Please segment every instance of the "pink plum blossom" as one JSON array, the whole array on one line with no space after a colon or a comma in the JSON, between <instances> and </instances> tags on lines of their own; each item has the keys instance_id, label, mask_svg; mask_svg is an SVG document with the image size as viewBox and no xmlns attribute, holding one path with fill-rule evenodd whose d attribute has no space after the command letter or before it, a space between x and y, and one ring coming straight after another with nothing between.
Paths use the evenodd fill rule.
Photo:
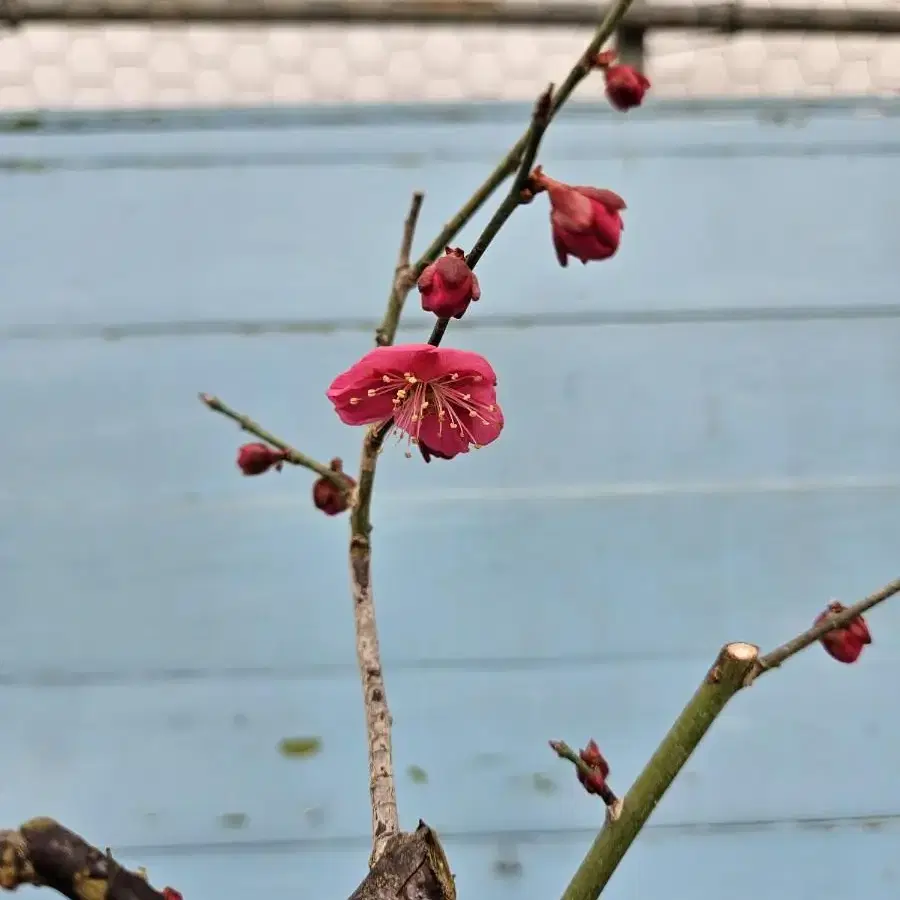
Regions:
<instances>
[{"instance_id":1,"label":"pink plum blossom","mask_svg":"<svg viewBox=\"0 0 900 900\"><path fill-rule=\"evenodd\" d=\"M407 434L410 444L424 444L436 457L451 458L497 440L505 422L496 395L496 373L485 358L473 352L424 344L410 344L375 348L366 354L349 369L334 379L326 394L341 420L348 425L381 425L392 420L392 432Z\"/></svg>"}]
</instances>

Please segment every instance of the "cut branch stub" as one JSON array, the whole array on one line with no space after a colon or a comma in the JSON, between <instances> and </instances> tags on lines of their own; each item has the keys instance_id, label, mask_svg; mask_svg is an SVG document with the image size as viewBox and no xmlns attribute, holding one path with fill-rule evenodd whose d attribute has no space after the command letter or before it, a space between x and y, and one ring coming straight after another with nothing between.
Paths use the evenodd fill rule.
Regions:
<instances>
[{"instance_id":1,"label":"cut branch stub","mask_svg":"<svg viewBox=\"0 0 900 900\"><path fill-rule=\"evenodd\" d=\"M365 879L348 900L456 900L455 886L447 858L434 831L421 820L415 832L395 834L389 839L382 854Z\"/></svg>"}]
</instances>

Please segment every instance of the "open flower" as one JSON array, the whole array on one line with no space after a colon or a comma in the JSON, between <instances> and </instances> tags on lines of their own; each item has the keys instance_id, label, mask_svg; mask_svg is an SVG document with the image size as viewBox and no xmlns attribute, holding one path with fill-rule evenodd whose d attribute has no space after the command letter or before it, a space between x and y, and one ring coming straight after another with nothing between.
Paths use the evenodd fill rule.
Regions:
<instances>
[{"instance_id":1,"label":"open flower","mask_svg":"<svg viewBox=\"0 0 900 900\"><path fill-rule=\"evenodd\" d=\"M547 190L551 205L551 222L553 243L560 265L566 267L569 255L577 258L584 264L591 260L603 260L612 257L618 249L624 225L620 212L627 207L624 200L612 191L586 186L573 186L555 180L544 174L539 165L530 176L529 189L539 192Z\"/></svg>"},{"instance_id":2,"label":"open flower","mask_svg":"<svg viewBox=\"0 0 900 900\"><path fill-rule=\"evenodd\" d=\"M496 398L496 374L486 359L473 352L421 344L411 344L376 348L365 355L348 370L335 378L326 394L342 421L350 425L383 424L393 419L392 431L407 434L411 444L424 444L432 454L448 459L497 440L505 421Z\"/></svg>"},{"instance_id":3,"label":"open flower","mask_svg":"<svg viewBox=\"0 0 900 900\"><path fill-rule=\"evenodd\" d=\"M823 647L830 656L840 662L850 664L856 662L865 646L871 644L872 640L867 624L862 616L858 616L845 627L834 629L824 635L820 640ZM846 607L839 602L833 601L815 620L814 624L818 624L833 615L844 611Z\"/></svg>"},{"instance_id":4,"label":"open flower","mask_svg":"<svg viewBox=\"0 0 900 900\"><path fill-rule=\"evenodd\" d=\"M470 302L480 300L480 288L477 277L468 266L462 249L446 247L444 255L425 268L417 282L423 310L431 312L440 317L460 319L468 308Z\"/></svg>"},{"instance_id":5,"label":"open flower","mask_svg":"<svg viewBox=\"0 0 900 900\"><path fill-rule=\"evenodd\" d=\"M648 78L628 64L614 64L616 56L615 51L604 51L596 56L593 61L593 66L603 71L606 84L606 94L612 106L618 110L623 111L639 106L651 84Z\"/></svg>"}]
</instances>

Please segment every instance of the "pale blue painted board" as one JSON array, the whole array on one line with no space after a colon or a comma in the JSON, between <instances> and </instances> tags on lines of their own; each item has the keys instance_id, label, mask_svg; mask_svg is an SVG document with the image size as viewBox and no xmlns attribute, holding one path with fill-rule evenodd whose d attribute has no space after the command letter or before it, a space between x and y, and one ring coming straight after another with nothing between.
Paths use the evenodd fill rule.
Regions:
<instances>
[{"instance_id":1,"label":"pale blue painted board","mask_svg":"<svg viewBox=\"0 0 900 900\"><path fill-rule=\"evenodd\" d=\"M854 322L500 331L482 334L478 343L499 370L508 426L498 443L455 463L426 466L394 446L384 452L376 513L378 578L391 585L383 613L384 648L390 659L554 658L641 652L642 637L631 637L632 602L675 604L683 611L673 623L661 617L658 633L677 637L677 652L695 652L751 628L760 641L772 643L810 617L834 592L849 599L892 577L900 554L897 453L900 419L893 411L900 375L896 354L900 323ZM204 411L193 391L207 387L286 434L315 435L303 446L326 459L335 451L354 463L360 432L341 426L321 392L322 384L361 349L358 336L103 342L10 342L0 360L0 388L9 399L0 467L17 475L3 485L6 576L16 629L2 634L2 670L34 673L50 666L84 672L113 669L288 667L349 662L352 650L344 605L320 600L346 594L345 522L323 520L310 506L306 472L241 480L232 461L240 435L231 424ZM83 592L82 601L59 610L67 628L42 638L49 657L39 661L21 635L44 626L28 599L57 593L60 572ZM410 647L403 622L425 602L434 625ZM136 646L90 641L99 619L110 636L130 635L137 623L150 640ZM177 618L184 633L161 665L157 648ZM442 579L431 574L433 553L443 556L454 576ZM593 618L604 607L596 628L573 626L573 617ZM559 615L559 596L567 598L571 614Z\"/></svg>"},{"instance_id":2,"label":"pale blue painted board","mask_svg":"<svg viewBox=\"0 0 900 900\"><path fill-rule=\"evenodd\" d=\"M495 124L429 124L381 129L299 127L256 132L192 132L157 135L0 136L0 183L5 223L0 255L0 324L7 326L159 322L176 320L343 319L379 316L409 194L414 188L427 191L420 235L432 235L492 167L494 160L522 129L508 120ZM758 115L696 115L686 123L640 118L611 124L608 118L563 120L548 136L544 157L548 171L567 181L597 183L617 189L630 204L622 253L601 268L576 266L562 278L550 248L545 197L517 216L481 266L485 301L478 314L714 309L894 303L893 288L899 273L894 212L900 197L895 171L900 144L900 117L818 116L798 125L759 124ZM488 211L459 240L471 244ZM45 173L27 171L35 163L47 165Z\"/></svg>"},{"instance_id":3,"label":"pale blue painted board","mask_svg":"<svg viewBox=\"0 0 900 900\"><path fill-rule=\"evenodd\" d=\"M464 460L427 467L393 447L384 454L376 512L376 582L404 817L422 816L444 832L463 896L553 896L586 850L600 813L546 749L547 737L600 738L624 789L727 639L772 644L802 628L832 593L849 600L897 575L899 561L896 252L898 120L824 108L785 128L763 123L767 106L673 120L649 110L617 123L576 114L550 137L546 164L570 180L606 181L629 199L629 225L621 257L602 266L555 268L538 204L520 214L483 263L484 301L455 341L487 354L499 371L508 427L498 444ZM360 433L339 425L322 394L330 378L370 345L357 322L379 314L408 190L427 189L423 233L433 231L518 130L509 116L495 124L441 124L0 137L0 399L5 431L0 447L0 565L4 626L0 634L1 764L17 774L4 791L4 818L53 813L191 895L347 894L361 876L368 824L361 715L343 557L346 521L325 521L309 508L305 473L240 480L232 463L239 434L198 406L194 392L211 389L319 455L355 458ZM894 896L897 878L891 851L900 799L890 775L899 746L894 713L900 619L892 608L877 612L876 641L859 667L842 668L813 651L735 702L673 789L613 885L613 897L667 892L756 897L775 883L790 897ZM198 318L235 321L331 319L347 333L287 337L66 338L64 326L159 322L174 335ZM593 317L593 326L509 329L498 317L518 313ZM303 763L281 759L276 744L291 733L322 736L324 753ZM413 785L404 770L415 764L429 772L427 785ZM523 864L522 878L498 873L497 859ZM601 325L604 312L632 319L633 326ZM234 813L249 817L243 829L226 827Z\"/></svg>"},{"instance_id":4,"label":"pale blue painted board","mask_svg":"<svg viewBox=\"0 0 900 900\"><path fill-rule=\"evenodd\" d=\"M601 482L729 480L783 476L822 478L843 475L887 476L899 473L900 421L893 406L900 383L900 322L862 320L845 322L749 323L699 325L531 328L450 333L448 343L485 353L499 374L498 395L508 413L505 434L494 446L448 465L407 464L401 449L385 453L384 482L391 492ZM362 433L341 425L324 395L331 379L370 348L364 335L134 340L111 343L87 340L4 342L0 361L5 413L15 423L0 446L3 461L19 474L2 485L5 498L41 502L28 479L54 477L68 502L88 496L101 505L190 491L204 496L212 489L282 494L279 479L259 479L239 488L221 457L239 439L236 427L203 414L196 395L199 390L213 391L324 458L334 452L351 459ZM153 491L134 479L125 451L143 455L143 475L152 479ZM65 437L67 453L61 457L58 442Z\"/></svg>"},{"instance_id":5,"label":"pale blue painted board","mask_svg":"<svg viewBox=\"0 0 900 900\"><path fill-rule=\"evenodd\" d=\"M364 747L358 681L349 673L322 677L218 678L199 683L173 678L163 683L3 690L0 705L8 720L0 760L18 773L4 791L4 813L17 820L41 810L127 846L177 845L186 848L213 843L343 840L365 836L369 828ZM394 739L401 808L412 826L419 815L447 834L549 832L594 828L601 812L547 747L547 738L563 736L576 742L595 734L613 763L613 785L627 787L709 667L711 658L565 666L499 671L474 664L463 670L389 672L388 693L396 727ZM897 701L889 691L871 692L872 678L896 683L899 663L874 648L865 668L839 669L821 654L812 654L789 669L778 685L763 683L731 705L654 816L656 825L725 824L898 815L900 787L888 774L900 750L900 735L891 723ZM294 735L321 737L322 754L308 760L286 760L277 752L280 739ZM411 765L426 770L428 784L414 784L406 773ZM238 812L249 819L242 829L229 829L224 818ZM838 772L841 790L822 789L834 783Z\"/></svg>"},{"instance_id":6,"label":"pale blue painted board","mask_svg":"<svg viewBox=\"0 0 900 900\"><path fill-rule=\"evenodd\" d=\"M753 900L777 890L778 895L803 900L844 900L862 895L873 900L894 900L900 873L896 860L897 828L877 825L829 830L815 827L806 829L778 828L688 834L649 829L624 861L604 896L611 897L717 897L727 881L729 895L739 900ZM187 896L288 898L314 895L326 898L347 896L361 879L367 848L363 842L345 847L318 847L312 852L257 850L197 853L190 855L127 853L122 860L127 864L148 866L151 879L176 883ZM451 837L444 842L455 872L459 896L518 900L523 897L559 897L567 878L580 861L591 837L586 833L552 839L508 838L501 840L480 834L464 841ZM39 900L33 890L23 889L23 896Z\"/></svg>"}]
</instances>

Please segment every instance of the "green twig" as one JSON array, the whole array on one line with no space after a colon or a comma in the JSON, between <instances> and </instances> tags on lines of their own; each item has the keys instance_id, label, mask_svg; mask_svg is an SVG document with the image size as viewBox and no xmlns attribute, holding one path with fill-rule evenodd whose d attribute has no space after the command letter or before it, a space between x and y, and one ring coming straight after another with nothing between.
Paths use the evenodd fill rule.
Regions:
<instances>
[{"instance_id":1,"label":"green twig","mask_svg":"<svg viewBox=\"0 0 900 900\"><path fill-rule=\"evenodd\" d=\"M563 895L562 900L597 900L626 853L671 784L729 700L742 689L752 684L759 675L779 665L812 644L830 631L847 625L855 618L900 591L899 578L863 600L817 624L765 656L760 656L757 646L745 643L732 643L724 647L704 680L622 801L621 815L614 821L608 820L596 839Z\"/></svg>"},{"instance_id":2,"label":"green twig","mask_svg":"<svg viewBox=\"0 0 900 900\"><path fill-rule=\"evenodd\" d=\"M346 491L352 491L354 486L351 480L344 474L333 470L328 466L302 453L288 443L269 432L247 416L236 411L225 404L217 397L201 392L198 397L209 409L234 421L245 431L254 435L266 443L285 453L285 462L310 470L332 482L337 487Z\"/></svg>"}]
</instances>

